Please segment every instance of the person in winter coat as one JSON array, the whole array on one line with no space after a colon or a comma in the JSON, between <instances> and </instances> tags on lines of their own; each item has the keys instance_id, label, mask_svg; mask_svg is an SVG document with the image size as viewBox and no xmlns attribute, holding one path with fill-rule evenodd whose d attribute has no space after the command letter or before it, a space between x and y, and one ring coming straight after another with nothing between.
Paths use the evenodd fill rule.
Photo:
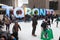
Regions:
<instances>
[{"instance_id":1,"label":"person in winter coat","mask_svg":"<svg viewBox=\"0 0 60 40\"><path fill-rule=\"evenodd\" d=\"M18 22L15 22L14 27L13 25L13 30L12 30L14 35L16 39L17 40L18 40L18 30L20 29L21 30L20 26L19 26Z\"/></svg>"}]
</instances>

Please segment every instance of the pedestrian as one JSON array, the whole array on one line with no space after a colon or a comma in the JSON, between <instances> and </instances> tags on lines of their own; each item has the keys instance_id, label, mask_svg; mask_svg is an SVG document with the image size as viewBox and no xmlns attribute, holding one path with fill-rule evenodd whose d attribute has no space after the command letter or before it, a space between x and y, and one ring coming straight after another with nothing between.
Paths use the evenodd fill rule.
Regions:
<instances>
[{"instance_id":1,"label":"pedestrian","mask_svg":"<svg viewBox=\"0 0 60 40\"><path fill-rule=\"evenodd\" d=\"M5 36L1 36L0 40L1 39L2 40L7 40Z\"/></svg>"},{"instance_id":2,"label":"pedestrian","mask_svg":"<svg viewBox=\"0 0 60 40\"><path fill-rule=\"evenodd\" d=\"M15 35L16 40L18 40L18 30L20 29L21 30L20 26L19 26L18 22L15 22L15 23L12 30L13 32L14 37Z\"/></svg>"},{"instance_id":3,"label":"pedestrian","mask_svg":"<svg viewBox=\"0 0 60 40\"><path fill-rule=\"evenodd\" d=\"M9 18L10 17L5 16L4 20L6 27L6 31L9 32L10 25L11 21Z\"/></svg>"},{"instance_id":4,"label":"pedestrian","mask_svg":"<svg viewBox=\"0 0 60 40\"><path fill-rule=\"evenodd\" d=\"M58 27L58 22L60 21L59 18L59 16L56 20L57 25L55 26Z\"/></svg>"},{"instance_id":5,"label":"pedestrian","mask_svg":"<svg viewBox=\"0 0 60 40\"><path fill-rule=\"evenodd\" d=\"M13 34L11 34L10 39L11 40L16 40L16 39Z\"/></svg>"},{"instance_id":6,"label":"pedestrian","mask_svg":"<svg viewBox=\"0 0 60 40\"><path fill-rule=\"evenodd\" d=\"M60 36L59 39L60 40Z\"/></svg>"},{"instance_id":7,"label":"pedestrian","mask_svg":"<svg viewBox=\"0 0 60 40\"><path fill-rule=\"evenodd\" d=\"M54 17L53 13L52 15L51 13L51 18L53 24Z\"/></svg>"},{"instance_id":8,"label":"pedestrian","mask_svg":"<svg viewBox=\"0 0 60 40\"><path fill-rule=\"evenodd\" d=\"M47 22L48 21L44 20L41 25L41 26L43 30L43 31L47 30L48 25L47 27Z\"/></svg>"},{"instance_id":9,"label":"pedestrian","mask_svg":"<svg viewBox=\"0 0 60 40\"><path fill-rule=\"evenodd\" d=\"M51 40L53 37L52 29L48 28L48 26L47 21L44 20L41 25L41 26L43 30L41 32L41 39L44 40Z\"/></svg>"},{"instance_id":10,"label":"pedestrian","mask_svg":"<svg viewBox=\"0 0 60 40\"><path fill-rule=\"evenodd\" d=\"M0 18L0 31L2 27L3 28L2 26L5 24L3 22Z\"/></svg>"},{"instance_id":11,"label":"pedestrian","mask_svg":"<svg viewBox=\"0 0 60 40\"><path fill-rule=\"evenodd\" d=\"M33 27L32 31L32 35L35 36L37 36L35 34L37 23L37 18L35 14L32 19L32 29Z\"/></svg>"},{"instance_id":12,"label":"pedestrian","mask_svg":"<svg viewBox=\"0 0 60 40\"><path fill-rule=\"evenodd\" d=\"M50 19L48 19L47 22L47 24L51 27Z\"/></svg>"},{"instance_id":13,"label":"pedestrian","mask_svg":"<svg viewBox=\"0 0 60 40\"><path fill-rule=\"evenodd\" d=\"M47 20L47 25L49 25L51 27L50 17L49 19L46 15L45 20L46 22Z\"/></svg>"}]
</instances>

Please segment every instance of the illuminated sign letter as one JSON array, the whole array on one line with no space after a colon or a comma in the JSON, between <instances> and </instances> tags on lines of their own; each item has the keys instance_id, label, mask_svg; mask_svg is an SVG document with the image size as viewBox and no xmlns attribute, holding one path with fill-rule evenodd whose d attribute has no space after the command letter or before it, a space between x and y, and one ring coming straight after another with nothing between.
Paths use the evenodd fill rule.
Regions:
<instances>
[{"instance_id":1,"label":"illuminated sign letter","mask_svg":"<svg viewBox=\"0 0 60 40\"><path fill-rule=\"evenodd\" d=\"M45 17L46 13L46 10L44 9L40 9L40 15L44 15Z\"/></svg>"},{"instance_id":2,"label":"illuminated sign letter","mask_svg":"<svg viewBox=\"0 0 60 40\"><path fill-rule=\"evenodd\" d=\"M31 11L31 9L29 8L25 8L25 14L26 14L30 15Z\"/></svg>"},{"instance_id":3,"label":"illuminated sign letter","mask_svg":"<svg viewBox=\"0 0 60 40\"><path fill-rule=\"evenodd\" d=\"M17 17L15 18L20 18L24 17L24 12L23 8L17 7L19 8L15 8L14 11L14 15ZM19 10L23 11L22 12L19 16L17 13L18 9Z\"/></svg>"},{"instance_id":4,"label":"illuminated sign letter","mask_svg":"<svg viewBox=\"0 0 60 40\"><path fill-rule=\"evenodd\" d=\"M39 9L38 8L34 8L32 11L33 15L36 11L37 16L38 14L39 16Z\"/></svg>"}]
</instances>

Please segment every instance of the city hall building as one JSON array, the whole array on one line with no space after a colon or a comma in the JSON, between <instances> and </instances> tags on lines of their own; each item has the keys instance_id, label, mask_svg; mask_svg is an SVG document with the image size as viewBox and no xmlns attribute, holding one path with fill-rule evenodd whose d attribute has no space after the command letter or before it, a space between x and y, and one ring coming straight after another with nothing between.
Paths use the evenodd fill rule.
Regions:
<instances>
[{"instance_id":1,"label":"city hall building","mask_svg":"<svg viewBox=\"0 0 60 40\"><path fill-rule=\"evenodd\" d=\"M23 7L34 8L38 8L47 9L51 9L55 10L55 11L58 15L60 12L60 0L0 0L0 4L1 4L7 5L13 7L15 10L16 7L20 7L25 8ZM1 9L1 5L0 6ZM57 11L56 12L56 10L57 10Z\"/></svg>"},{"instance_id":2,"label":"city hall building","mask_svg":"<svg viewBox=\"0 0 60 40\"><path fill-rule=\"evenodd\" d=\"M9 6L18 7L19 5L22 5L24 7L25 5L26 7L34 8L35 7L35 8L48 8L48 9L54 9L54 10L60 9L60 0L23 0L23 1L22 0L0 0L0 4L4 4ZM20 2L22 2L20 3ZM23 5L22 4L23 4Z\"/></svg>"}]
</instances>

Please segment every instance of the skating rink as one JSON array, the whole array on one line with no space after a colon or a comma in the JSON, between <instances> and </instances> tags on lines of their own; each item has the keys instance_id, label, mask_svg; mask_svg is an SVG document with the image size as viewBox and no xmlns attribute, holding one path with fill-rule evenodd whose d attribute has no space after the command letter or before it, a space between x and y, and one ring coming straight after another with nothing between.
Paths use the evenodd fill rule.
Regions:
<instances>
[{"instance_id":1,"label":"skating rink","mask_svg":"<svg viewBox=\"0 0 60 40\"><path fill-rule=\"evenodd\" d=\"M19 30L18 34L19 40L41 40L40 36L41 38L41 26L42 20L38 20L38 26L37 24L35 35L36 33L37 37L32 36L32 21L30 22L19 22L20 28L21 26L21 31ZM51 40L58 40L60 35L60 21L58 27L56 27L56 22L54 21L52 25L51 23L51 27L49 28L51 28L53 32L53 37L55 37ZM10 33L12 33L12 28L14 24L15 23L11 23L10 28ZM5 27L1 30L6 31L6 26L3 26Z\"/></svg>"}]
</instances>

